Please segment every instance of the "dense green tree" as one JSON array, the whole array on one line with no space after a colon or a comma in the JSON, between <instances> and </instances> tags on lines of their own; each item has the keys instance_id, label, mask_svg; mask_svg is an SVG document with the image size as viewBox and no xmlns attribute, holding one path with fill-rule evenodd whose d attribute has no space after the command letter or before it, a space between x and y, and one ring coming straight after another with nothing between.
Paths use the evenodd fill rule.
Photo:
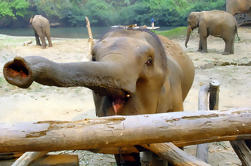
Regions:
<instances>
[{"instance_id":1,"label":"dense green tree","mask_svg":"<svg viewBox=\"0 0 251 166\"><path fill-rule=\"evenodd\" d=\"M0 3L0 27L5 27L10 26L14 24L21 26L22 24L22 22L26 22L25 17L29 15L29 9L28 11L29 5L29 4L28 0L1 0Z\"/></svg>"},{"instance_id":2,"label":"dense green tree","mask_svg":"<svg viewBox=\"0 0 251 166\"><path fill-rule=\"evenodd\" d=\"M84 24L84 17L88 16L92 24L92 25L103 26L108 26L116 24L122 24L126 25L131 24L146 25L150 25L152 16L155 20L157 25L162 26L169 26L186 25L186 19L188 14L192 11L212 10L215 9L225 10L225 0L0 0L0 27L4 21L4 23L9 22L16 19L20 22L24 20L28 20L31 15L40 14L44 15L52 22L59 22L65 26L78 26ZM24 24L28 24L25 21Z\"/></svg>"}]
</instances>

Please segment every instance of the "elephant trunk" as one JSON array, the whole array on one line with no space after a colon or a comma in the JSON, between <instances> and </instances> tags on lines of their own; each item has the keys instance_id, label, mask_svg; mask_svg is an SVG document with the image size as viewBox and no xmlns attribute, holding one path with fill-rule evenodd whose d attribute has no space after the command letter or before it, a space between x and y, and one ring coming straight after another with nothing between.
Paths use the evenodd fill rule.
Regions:
<instances>
[{"instance_id":1,"label":"elephant trunk","mask_svg":"<svg viewBox=\"0 0 251 166\"><path fill-rule=\"evenodd\" d=\"M192 29L190 25L189 25L187 29L187 34L185 43L185 47L187 47L187 44L189 40L191 32L192 32Z\"/></svg>"},{"instance_id":2,"label":"elephant trunk","mask_svg":"<svg viewBox=\"0 0 251 166\"><path fill-rule=\"evenodd\" d=\"M104 93L108 92L116 95L125 95L125 91L130 92L130 93L135 91L135 86L129 83L128 77L120 76L125 71L122 71L121 66L112 62L87 62L65 63L56 63L49 60L45 58L37 56L24 57L26 58L17 57L13 60L5 64L3 71L5 79L11 84L15 85L22 88L28 88L32 83L34 81L44 85L63 87L70 87L81 86L89 88L95 91L98 91Z\"/></svg>"}]
</instances>

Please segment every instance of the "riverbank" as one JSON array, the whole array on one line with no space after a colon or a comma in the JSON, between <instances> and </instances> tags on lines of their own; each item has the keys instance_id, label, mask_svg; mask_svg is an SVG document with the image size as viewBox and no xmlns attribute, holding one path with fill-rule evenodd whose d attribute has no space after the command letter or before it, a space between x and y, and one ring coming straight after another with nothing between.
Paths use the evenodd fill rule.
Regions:
<instances>
[{"instance_id":1,"label":"riverbank","mask_svg":"<svg viewBox=\"0 0 251 166\"><path fill-rule=\"evenodd\" d=\"M194 83L184 103L184 107L186 111L197 110L198 93L201 84L206 84L214 79L218 80L221 84L220 93L220 109L227 109L235 107L251 107L250 99L251 97L251 66L251 47L248 46L251 44L251 29L245 27L239 29L240 42L235 41L235 54L231 55L222 55L224 43L221 39L210 37L208 40L208 53L204 54L196 51L198 47L197 31L192 35L187 48L184 47L184 36L172 39L180 45L193 61L196 68L196 71ZM81 87L67 88L63 88L44 86L34 83L27 89L21 89L11 85L6 82L3 77L2 70L0 70L0 103L1 107L0 114L0 122L8 123L30 121L55 120L76 120L95 117L95 111L91 92L89 89ZM16 56L42 56L57 62L71 62L84 61L88 60L88 39L74 39L52 38L53 47L45 49L35 46L35 41L34 37L21 37L0 35L0 68L2 69L4 64ZM211 165L218 166L241 165L239 160L227 142L210 143L209 154L209 161ZM114 165L115 161L112 155L95 154L85 151L62 151L61 153L74 153L78 154L81 161L80 166L88 165L107 166ZM194 146L189 146L184 149L188 152L194 154ZM32 40L32 44L24 47L23 43Z\"/></svg>"}]
</instances>

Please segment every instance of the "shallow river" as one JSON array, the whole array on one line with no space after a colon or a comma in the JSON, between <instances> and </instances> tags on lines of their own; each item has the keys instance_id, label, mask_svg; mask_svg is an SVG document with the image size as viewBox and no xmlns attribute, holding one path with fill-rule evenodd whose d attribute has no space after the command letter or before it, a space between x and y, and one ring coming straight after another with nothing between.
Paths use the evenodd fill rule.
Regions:
<instances>
[{"instance_id":1,"label":"shallow river","mask_svg":"<svg viewBox=\"0 0 251 166\"><path fill-rule=\"evenodd\" d=\"M88 36L87 30L85 26L83 27L63 27L51 28L51 33L52 37L67 38L87 38ZM33 36L34 34L32 28L12 28L14 29L8 28L0 28L0 34L3 34L15 36ZM109 27L92 27L94 38L99 38L111 28ZM161 28L157 30L165 30L173 28L171 27L161 27Z\"/></svg>"}]
</instances>

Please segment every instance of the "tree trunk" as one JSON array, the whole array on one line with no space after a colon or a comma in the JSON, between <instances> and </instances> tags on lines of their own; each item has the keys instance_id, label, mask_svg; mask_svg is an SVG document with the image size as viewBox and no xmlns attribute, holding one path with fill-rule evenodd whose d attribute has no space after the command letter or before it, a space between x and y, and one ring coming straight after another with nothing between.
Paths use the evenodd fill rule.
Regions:
<instances>
[{"instance_id":1,"label":"tree trunk","mask_svg":"<svg viewBox=\"0 0 251 166\"><path fill-rule=\"evenodd\" d=\"M182 150L176 147L174 144L170 143L158 143L156 144L144 145L143 147L150 150L156 154L160 157L167 160L168 162L175 166L208 166L210 165L206 163L202 161L201 161L193 156L190 155L186 153Z\"/></svg>"},{"instance_id":2,"label":"tree trunk","mask_svg":"<svg viewBox=\"0 0 251 166\"><path fill-rule=\"evenodd\" d=\"M119 116L105 117L94 119L70 122L51 121L9 124L0 124L0 152L37 151L75 150L80 149L84 150L99 149L110 147L118 147L138 145L154 143L171 142L177 145L188 145L206 142L210 142L230 140L249 139L251 138L251 108L226 111L198 112L177 112L147 115L127 116Z\"/></svg>"}]
</instances>

